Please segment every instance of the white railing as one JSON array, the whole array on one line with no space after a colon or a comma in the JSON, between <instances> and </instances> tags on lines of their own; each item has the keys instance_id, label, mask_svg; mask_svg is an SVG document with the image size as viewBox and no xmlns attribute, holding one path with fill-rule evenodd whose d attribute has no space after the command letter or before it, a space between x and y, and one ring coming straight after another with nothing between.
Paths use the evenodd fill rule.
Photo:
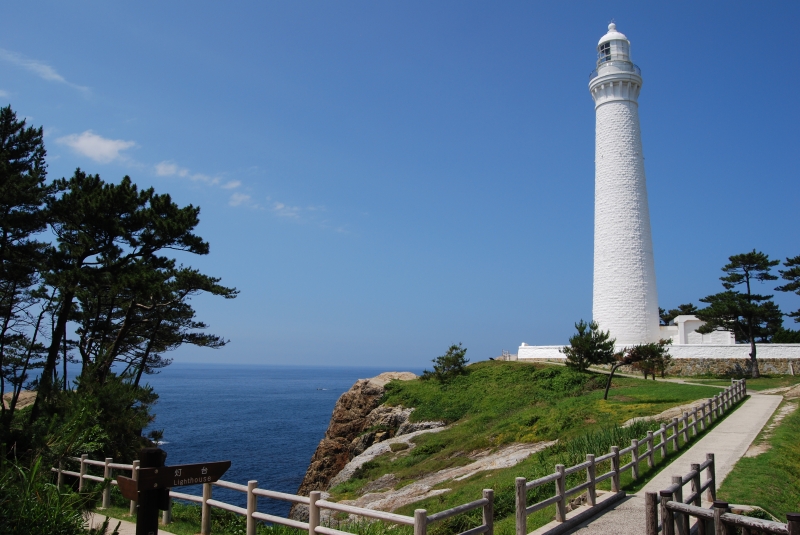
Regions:
<instances>
[{"instance_id":1,"label":"white railing","mask_svg":"<svg viewBox=\"0 0 800 535\"><path fill-rule=\"evenodd\" d=\"M683 437L683 444L688 443L690 430L695 437L746 396L746 380L732 380L731 386L712 398L693 408L691 412L685 412L681 418L673 418L669 424L661 424L661 430L647 432L647 436L639 440L633 439L630 446L622 449L617 446L613 446L610 453L600 456L588 454L585 462L569 467L560 464L555 466L556 472L529 482L523 477L516 478L516 535L525 535L527 531L527 516L551 505L556 505L556 522L562 523L567 520L567 499L571 496L586 491L587 495L587 505L594 508L597 504L597 484L610 478L612 493L621 493L620 480L621 475L629 470L634 481L639 478L640 463L646 461L651 469L655 464L655 451L660 450L662 461L667 455L667 446L670 442L674 453L680 448L679 437ZM555 494L546 499L528 506L528 491L555 482ZM586 471L586 481L570 489L566 489L566 476L581 471ZM610 461L610 471L600 475L596 474L597 464ZM621 465L624 455L630 455L630 461ZM713 455L711 461L711 470L713 474ZM656 444L655 437L660 437L660 441ZM640 451L642 447L647 449Z\"/></svg>"},{"instance_id":2,"label":"white railing","mask_svg":"<svg viewBox=\"0 0 800 535\"><path fill-rule=\"evenodd\" d=\"M202 496L194 495L170 490L170 498L198 503L201 507L201 535L211 535L211 508L214 507L241 515L246 517L246 535L255 535L258 520L308 531L309 535L319 534L330 535L350 535L346 532L323 525L320 521L322 510L330 510L400 525L414 526L414 535L425 535L430 524L476 509L482 509L482 524L458 535L476 535L484 533L493 535L493 512L494 490L485 488L481 499L446 510L428 515L426 509L416 509L413 517L322 500L320 491L311 492L309 497L258 488L255 479L244 485L222 480L216 482L203 484ZM138 480L139 460L129 464L113 463L111 457L101 461L89 460L85 454L78 458L72 457L68 459L80 463L79 472L64 470L63 466L51 469L58 474L58 484L62 486L64 475L79 478L79 490L83 489L84 481L103 482L109 479L110 483L103 491L103 508L110 507L110 487L117 484L113 477L113 470L131 471L131 479ZM258 496L308 506L309 522L304 522L256 511ZM246 493L246 508L213 499L213 486ZM88 474L89 467L103 467L104 477ZM170 506L162 515L162 524L171 523L171 500ZM130 501L130 513L133 517L136 512L136 501Z\"/></svg>"}]
</instances>

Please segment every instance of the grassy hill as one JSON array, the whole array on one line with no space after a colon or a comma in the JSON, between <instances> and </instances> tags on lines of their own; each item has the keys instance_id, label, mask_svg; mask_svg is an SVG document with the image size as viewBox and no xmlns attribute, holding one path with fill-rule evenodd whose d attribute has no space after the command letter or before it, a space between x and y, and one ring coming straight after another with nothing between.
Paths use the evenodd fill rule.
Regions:
<instances>
[{"instance_id":1,"label":"grassy hill","mask_svg":"<svg viewBox=\"0 0 800 535\"><path fill-rule=\"evenodd\" d=\"M361 495L369 483L387 474L393 474L394 488L399 489L432 472L473 462L469 456L477 451L494 449L515 442L534 442L558 440L558 444L528 458L516 466L490 472L480 472L460 481L449 480L438 487L451 489L444 494L401 508L398 512L408 514L421 507L433 512L479 498L483 488L494 488L496 497L495 510L499 521L495 533L513 533L513 481L518 476L534 479L553 472L555 463L576 464L583 461L587 453L607 453L611 445L624 446L659 425L652 422L621 428L621 424L634 417L655 415L671 407L710 397L719 392L719 388L650 381L632 378L615 378L607 402L602 399L606 375L590 373L579 373L564 367L515 362L488 361L468 366L468 373L444 384L431 380L393 382L388 385L384 403L415 408L411 421L443 420L452 425L444 431L415 437L413 449L392 451L364 464L349 481L330 489L335 499L352 499ZM446 533L476 525L479 512L474 512L437 525L431 533ZM530 517L529 530L548 521L554 513L547 509ZM551 495L552 489L543 487L542 496Z\"/></svg>"}]
</instances>

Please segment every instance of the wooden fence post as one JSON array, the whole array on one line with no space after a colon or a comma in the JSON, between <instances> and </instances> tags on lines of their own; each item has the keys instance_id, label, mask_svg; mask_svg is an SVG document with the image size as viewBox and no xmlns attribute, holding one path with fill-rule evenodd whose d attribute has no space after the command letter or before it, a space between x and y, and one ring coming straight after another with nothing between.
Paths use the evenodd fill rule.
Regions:
<instances>
[{"instance_id":1,"label":"wooden fence post","mask_svg":"<svg viewBox=\"0 0 800 535\"><path fill-rule=\"evenodd\" d=\"M727 531L721 519L722 514L727 513L729 508L727 502L718 501L714 501L713 505L714 521L714 535L727 535Z\"/></svg>"},{"instance_id":2,"label":"wooden fence post","mask_svg":"<svg viewBox=\"0 0 800 535\"><path fill-rule=\"evenodd\" d=\"M691 487L692 491L695 496L693 501L693 505L700 507L702 506L702 499L700 489L702 484L701 481L700 464L694 463L690 465L692 471L696 472L695 473L691 480Z\"/></svg>"},{"instance_id":3,"label":"wooden fence post","mask_svg":"<svg viewBox=\"0 0 800 535\"><path fill-rule=\"evenodd\" d=\"M527 504L527 498L526 479L523 477L517 477L515 480L516 516L516 535L526 535L527 531L527 516L526 512Z\"/></svg>"},{"instance_id":4,"label":"wooden fence post","mask_svg":"<svg viewBox=\"0 0 800 535\"><path fill-rule=\"evenodd\" d=\"M721 396L718 394L714 396L715 414L715 419L719 419L723 414L723 412L721 408Z\"/></svg>"},{"instance_id":5,"label":"wooden fence post","mask_svg":"<svg viewBox=\"0 0 800 535\"><path fill-rule=\"evenodd\" d=\"M689 413L684 411L683 415L684 425L683 432L684 442L685 444L689 442Z\"/></svg>"},{"instance_id":6,"label":"wooden fence post","mask_svg":"<svg viewBox=\"0 0 800 535\"><path fill-rule=\"evenodd\" d=\"M105 458L104 465L104 477L106 485L103 491L102 503L102 507L106 509L110 507L110 502L111 486L112 470L109 465L113 460L113 458Z\"/></svg>"},{"instance_id":7,"label":"wooden fence post","mask_svg":"<svg viewBox=\"0 0 800 535\"><path fill-rule=\"evenodd\" d=\"M689 518L687 514L674 512L676 526L678 535L689 535ZM672 476L672 485L675 486L675 490L673 494L673 501L680 503L684 503L683 502L682 476L678 475L679 476Z\"/></svg>"},{"instance_id":8,"label":"wooden fence post","mask_svg":"<svg viewBox=\"0 0 800 535\"><path fill-rule=\"evenodd\" d=\"M699 430L704 431L706 427L705 407L705 403L702 403L699 408L700 410Z\"/></svg>"},{"instance_id":9,"label":"wooden fence post","mask_svg":"<svg viewBox=\"0 0 800 535\"><path fill-rule=\"evenodd\" d=\"M257 486L257 480L249 480L247 486L247 512L246 531L246 535L256 535L256 520L253 515L257 508L257 497L253 492Z\"/></svg>"},{"instance_id":10,"label":"wooden fence post","mask_svg":"<svg viewBox=\"0 0 800 535\"><path fill-rule=\"evenodd\" d=\"M662 490L660 493L660 507L661 513L662 535L675 535L674 516L672 511L666 506L672 497L672 493L667 490Z\"/></svg>"},{"instance_id":11,"label":"wooden fence post","mask_svg":"<svg viewBox=\"0 0 800 535\"><path fill-rule=\"evenodd\" d=\"M201 535L210 535L211 531L211 506L206 502L210 499L212 499L212 483L203 483L203 490L201 506Z\"/></svg>"},{"instance_id":12,"label":"wooden fence post","mask_svg":"<svg viewBox=\"0 0 800 535\"><path fill-rule=\"evenodd\" d=\"M707 468L706 473L707 477L711 482L708 487L706 497L706 501L710 502L714 502L716 499L716 491L715 468L714 453L707 453L706 457L710 462Z\"/></svg>"},{"instance_id":13,"label":"wooden fence post","mask_svg":"<svg viewBox=\"0 0 800 535\"><path fill-rule=\"evenodd\" d=\"M88 457L88 454L82 454L80 460L78 491L81 492L83 489L84 479L87 469L87 465L85 462Z\"/></svg>"},{"instance_id":14,"label":"wooden fence post","mask_svg":"<svg viewBox=\"0 0 800 535\"><path fill-rule=\"evenodd\" d=\"M645 495L646 523L646 531L645 535L658 535L658 497L656 493L650 492L646 492Z\"/></svg>"},{"instance_id":15,"label":"wooden fence post","mask_svg":"<svg viewBox=\"0 0 800 535\"><path fill-rule=\"evenodd\" d=\"M632 473L632 479L638 479L639 473L639 443L637 439L632 439L631 441Z\"/></svg>"},{"instance_id":16,"label":"wooden fence post","mask_svg":"<svg viewBox=\"0 0 800 535\"><path fill-rule=\"evenodd\" d=\"M646 440L647 444L648 458L648 467L653 468L655 463L654 458L654 451L655 447L654 442L654 436L652 431L648 431Z\"/></svg>"},{"instance_id":17,"label":"wooden fence post","mask_svg":"<svg viewBox=\"0 0 800 535\"><path fill-rule=\"evenodd\" d=\"M789 535L800 535L800 513L787 513L787 526Z\"/></svg>"},{"instance_id":18,"label":"wooden fence post","mask_svg":"<svg viewBox=\"0 0 800 535\"><path fill-rule=\"evenodd\" d=\"M427 511L424 509L416 509L414 512L414 535L427 535Z\"/></svg>"},{"instance_id":19,"label":"wooden fence post","mask_svg":"<svg viewBox=\"0 0 800 535\"><path fill-rule=\"evenodd\" d=\"M661 450L661 456L662 462L667 456L667 443L668 429L666 424L662 423L660 427L662 431L661 438L660 446Z\"/></svg>"},{"instance_id":20,"label":"wooden fence post","mask_svg":"<svg viewBox=\"0 0 800 535\"><path fill-rule=\"evenodd\" d=\"M161 521L163 525L167 525L172 523L172 511L173 501L170 495L167 508L162 513L162 519Z\"/></svg>"},{"instance_id":21,"label":"wooden fence post","mask_svg":"<svg viewBox=\"0 0 800 535\"><path fill-rule=\"evenodd\" d=\"M556 504L556 522L564 522L566 519L566 497L565 474L565 467L563 464L559 464L555 467L559 477L555 480L556 492L556 496L560 497L560 499Z\"/></svg>"},{"instance_id":22,"label":"wooden fence post","mask_svg":"<svg viewBox=\"0 0 800 535\"><path fill-rule=\"evenodd\" d=\"M679 427L677 418L673 418L672 420L673 436L672 440L673 444L673 452L677 452L679 447L678 440L678 431Z\"/></svg>"},{"instance_id":23,"label":"wooden fence post","mask_svg":"<svg viewBox=\"0 0 800 535\"><path fill-rule=\"evenodd\" d=\"M132 463L132 472L131 479L138 482L139 476L139 471L140 461L135 459ZM130 500L130 505L129 514L132 518L136 515L137 511L137 507L138 503L134 500Z\"/></svg>"},{"instance_id":24,"label":"wooden fence post","mask_svg":"<svg viewBox=\"0 0 800 535\"><path fill-rule=\"evenodd\" d=\"M612 446L611 450L614 455L611 459L611 468L614 474L611 479L612 481L612 492L620 492L620 465L619 446Z\"/></svg>"},{"instance_id":25,"label":"wooden fence post","mask_svg":"<svg viewBox=\"0 0 800 535\"><path fill-rule=\"evenodd\" d=\"M488 528L485 533L488 535L493 535L493 509L494 493L493 489L483 489L483 498L489 501L483 508L482 513L482 520L484 525Z\"/></svg>"},{"instance_id":26,"label":"wooden fence post","mask_svg":"<svg viewBox=\"0 0 800 535\"><path fill-rule=\"evenodd\" d=\"M588 489L587 489L588 505L592 507L596 505L596 485L595 481L596 475L595 455L587 453L586 458L590 464L587 468L587 477Z\"/></svg>"},{"instance_id":27,"label":"wooden fence post","mask_svg":"<svg viewBox=\"0 0 800 535\"><path fill-rule=\"evenodd\" d=\"M60 490L63 484L63 459L60 459L59 462L58 467L57 486L59 490Z\"/></svg>"},{"instance_id":28,"label":"wooden fence post","mask_svg":"<svg viewBox=\"0 0 800 535\"><path fill-rule=\"evenodd\" d=\"M706 403L707 409L706 418L707 416L707 426L711 425L713 421L712 409L713 407L712 400L713 399L709 398Z\"/></svg>"},{"instance_id":29,"label":"wooden fence post","mask_svg":"<svg viewBox=\"0 0 800 535\"><path fill-rule=\"evenodd\" d=\"M316 529L320 523L320 511L316 502L320 500L321 496L321 491L313 491L309 493L309 502L308 511L309 515L308 526L308 531L309 535L315 535ZM417 510L415 513L415 520L414 531L415 535L418 535L417 524L417 512L421 510Z\"/></svg>"}]
</instances>

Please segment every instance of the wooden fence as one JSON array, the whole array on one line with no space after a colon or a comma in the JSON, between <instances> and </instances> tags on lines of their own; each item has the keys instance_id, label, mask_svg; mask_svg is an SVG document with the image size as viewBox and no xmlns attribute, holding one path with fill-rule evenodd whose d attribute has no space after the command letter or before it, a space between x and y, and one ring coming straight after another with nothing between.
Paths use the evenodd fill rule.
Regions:
<instances>
[{"instance_id":1,"label":"wooden fence","mask_svg":"<svg viewBox=\"0 0 800 535\"><path fill-rule=\"evenodd\" d=\"M728 503L716 500L713 454L707 454L707 460L701 464L692 464L690 472L682 476L673 476L673 485L657 493L645 492L646 535L657 535L660 531L664 535L689 535L694 532L700 535L734 535L740 531L742 535L754 535L758 533L785 535L800 535L800 513L788 513L787 524L732 514ZM714 503L711 508L702 508L702 492L706 490L706 501ZM684 498L682 489L687 483L691 483L691 493ZM701 485L701 474L704 469L709 473L708 479ZM691 517L697 518L695 524L691 526ZM659 524L659 509L662 517Z\"/></svg>"},{"instance_id":2,"label":"wooden fence","mask_svg":"<svg viewBox=\"0 0 800 535\"><path fill-rule=\"evenodd\" d=\"M634 439L627 448L612 447L610 453L601 456L587 455L585 462L571 467L556 465L556 472L530 482L521 477L516 478L516 535L526 535L527 515L551 505L556 504L556 522L565 522L567 498L586 490L588 506L597 506L597 484L610 478L612 493L620 494L620 476L630 469L633 479L638 479L640 463L647 461L649 468L655 465L655 452L659 451L662 459L666 457L669 443L675 452L680 448L679 436L687 443L691 434L696 436L746 396L746 381L733 379L731 386L667 424L639 440ZM309 535L317 533L331 535L347 533L320 524L320 511L325 509L414 527L414 535L425 535L429 524L479 508L483 509L482 524L459 535L493 534L493 490L485 489L481 499L430 515L423 509L416 510L413 517L342 504L320 499L320 492L312 492L308 497L257 488L257 481L250 481L246 485L220 480L214 483L203 484L202 497L170 490L170 497L201 504L201 535L209 535L211 530L211 506L243 515L247 517L247 535L255 535L256 521L265 521L309 531ZM79 490L83 489L84 481L111 482L103 491L102 507L109 508L111 485L116 485L113 475L114 470L130 472L132 479L138 480L139 460L129 464L114 463L110 457L102 461L88 459L87 455L68 459L79 463L79 472L66 470L62 465L51 470L58 473L58 484L62 485L64 476L77 477ZM302 522L256 511L258 496L309 506L309 522ZM248 505L244 508L212 499L213 485L246 493ZM555 482L555 495L527 507L527 494L529 490ZM570 489L566 489L566 476L582 471L586 472L586 481ZM610 471L597 475L597 466L605 462L610 462ZM163 512L162 520L164 524L171 522L171 511ZM103 476L88 473L91 467L102 468ZM130 501L130 516L136 513L136 502ZM629 462L622 464L625 456L630 456ZM713 481L713 456L710 467Z\"/></svg>"},{"instance_id":3,"label":"wooden fence","mask_svg":"<svg viewBox=\"0 0 800 535\"><path fill-rule=\"evenodd\" d=\"M202 496L170 491L170 498L198 503L201 507L201 535L211 535L211 508L215 507L241 515L246 517L246 535L256 535L257 520L308 531L309 535L319 534L328 535L350 535L349 533L321 524L321 511L329 510L400 525L413 526L414 535L425 535L430 524L477 509L482 509L482 524L457 535L475 535L484 534L493 535L493 518L494 490L485 488L481 499L429 515L425 509L416 509L413 517L343 504L321 499L321 492L313 491L308 497L258 488L257 481L251 480L246 485L221 480L203 485ZM110 487L117 484L113 477L113 470L131 472L131 479L138 480L139 460L129 464L112 463L113 459L108 458L103 461L90 460L85 454L79 458L68 459L80 463L79 471L64 470L63 465L51 470L57 473L59 486L63 484L65 476L77 477L79 490L83 489L85 481L103 482L109 480L110 484L103 491L102 508L110 507ZM308 523L256 511L258 496L308 506L309 518ZM246 493L246 508L241 507L211 498L214 486ZM171 502L170 508L162 513L162 523L167 524L171 522ZM91 467L103 468L103 476L93 475L88 472ZM136 512L136 502L130 501L130 513L133 517Z\"/></svg>"},{"instance_id":4,"label":"wooden fence","mask_svg":"<svg viewBox=\"0 0 800 535\"><path fill-rule=\"evenodd\" d=\"M613 445L610 453L600 456L588 454L585 462L571 467L556 465L554 473L529 482L523 477L516 478L516 535L525 535L527 531L527 516L546 507L556 504L556 522L564 523L567 518L566 509L569 497L587 491L587 505L594 508L597 504L597 484L610 478L612 493L620 493L620 476L630 469L633 480L638 479L640 464L645 461L651 469L655 464L655 452L659 451L662 460L666 457L669 443L674 453L680 448L679 437L683 438L684 445L689 441L690 435L696 436L746 396L746 380L732 380L732 385L695 408L690 412L684 412L682 418L673 418L669 424L661 424L661 429L654 432L650 431L641 440L633 439L630 446L622 449ZM555 482L555 495L528 507L528 492L532 489ZM581 471L586 471L586 481L570 489L566 489L566 476ZM597 465L606 461L610 462L610 471L596 475ZM620 464L628 454L630 459L626 464ZM711 466L712 480L714 468L712 455ZM655 438L661 439L655 444Z\"/></svg>"}]
</instances>

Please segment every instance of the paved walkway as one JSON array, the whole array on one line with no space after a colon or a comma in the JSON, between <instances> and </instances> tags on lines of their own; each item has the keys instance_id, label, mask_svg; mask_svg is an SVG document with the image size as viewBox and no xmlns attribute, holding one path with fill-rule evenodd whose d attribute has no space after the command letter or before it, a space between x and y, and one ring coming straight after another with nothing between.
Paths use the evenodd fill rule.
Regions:
<instances>
[{"instance_id":1,"label":"paved walkway","mask_svg":"<svg viewBox=\"0 0 800 535\"><path fill-rule=\"evenodd\" d=\"M108 535L112 533L114 528L120 523L118 534L120 535L136 535L136 526L134 523L122 520L111 518L109 524ZM106 517L102 515L102 511L98 512L94 512L90 513L89 523L89 527L97 527L101 526ZM162 530L158 530L158 535L174 535Z\"/></svg>"},{"instance_id":2,"label":"paved walkway","mask_svg":"<svg viewBox=\"0 0 800 535\"><path fill-rule=\"evenodd\" d=\"M781 395L766 395L750 392L751 397L730 416L703 437L651 480L645 487L635 494L631 494L622 502L602 515L581 525L572 532L580 535L597 534L641 535L645 530L645 520L644 497L645 492L657 492L671 485L672 475L683 475L690 471L690 464L701 463L706 459L706 453L715 453L715 472L718 488L735 464L744 454L783 399Z\"/></svg>"}]
</instances>

